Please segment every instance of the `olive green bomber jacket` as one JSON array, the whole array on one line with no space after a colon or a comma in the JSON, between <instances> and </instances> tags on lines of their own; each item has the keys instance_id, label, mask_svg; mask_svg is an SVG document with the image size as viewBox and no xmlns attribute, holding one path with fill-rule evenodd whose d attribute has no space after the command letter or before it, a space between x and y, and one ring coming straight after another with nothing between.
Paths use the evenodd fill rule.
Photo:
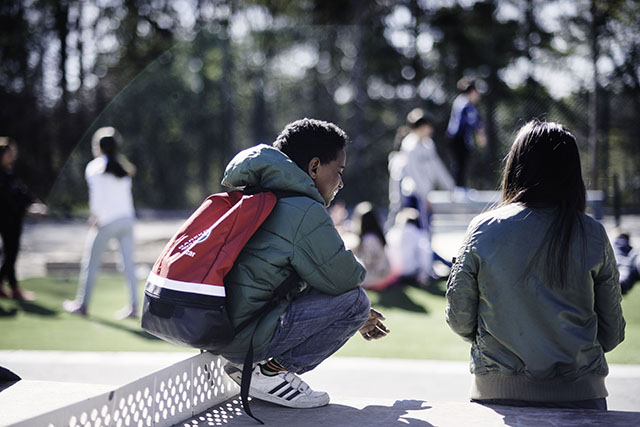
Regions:
<instances>
[{"instance_id":1,"label":"olive green bomber jacket","mask_svg":"<svg viewBox=\"0 0 640 427\"><path fill-rule=\"evenodd\" d=\"M481 399L513 399L543 401L570 401L605 397L604 378L609 371L604 355L623 341L625 323L621 308L621 295L615 258L605 230L601 224L584 214L580 214L585 240L573 238L571 254L567 268L569 284L563 289L549 287L540 268L527 269L531 262L544 262L544 252L538 252L554 214L553 208L531 208L515 203L480 215L471 222L464 242L447 283L446 321L454 332L471 342L471 371L475 374L470 398Z\"/></svg>"},{"instance_id":2,"label":"olive green bomber jacket","mask_svg":"<svg viewBox=\"0 0 640 427\"><path fill-rule=\"evenodd\" d=\"M365 269L356 259L353 253L346 249L324 205L324 201L310 177L283 153L270 146L262 144L239 152L226 168L222 184L232 188L242 188L246 186L258 186L266 189L300 193L301 196L280 198L269 216L245 246L225 279L227 306L232 323L236 326L249 317L270 299L274 289L284 281L295 269L307 287L332 295L339 295L360 285L365 275ZM254 354L260 354L271 340L280 316L289 306L291 299L283 301L259 322L254 339ZM255 327L255 322L238 333L232 342L220 352L224 357L243 358L247 350L250 336Z\"/></svg>"}]
</instances>

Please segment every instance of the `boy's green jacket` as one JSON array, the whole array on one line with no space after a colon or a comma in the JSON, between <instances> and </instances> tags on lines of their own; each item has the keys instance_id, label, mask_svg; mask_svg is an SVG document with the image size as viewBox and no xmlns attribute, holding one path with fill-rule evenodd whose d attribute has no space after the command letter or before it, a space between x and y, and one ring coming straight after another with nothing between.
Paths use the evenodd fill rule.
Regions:
<instances>
[{"instance_id":1,"label":"boy's green jacket","mask_svg":"<svg viewBox=\"0 0 640 427\"><path fill-rule=\"evenodd\" d=\"M295 269L304 283L291 299L283 301L273 310L264 316L258 325L254 339L254 354L258 355L265 350L275 331L279 318L294 298L298 297L310 287L327 294L339 295L360 285L365 275L365 269L356 259L353 253L346 249L324 205L324 201L311 178L282 152L268 145L258 145L238 153L226 168L222 183L225 187L238 188L257 186L271 190L288 191L300 193L300 197L288 197L279 199L271 214L251 238L238 257L235 264L225 278L227 306L232 323L236 326L249 317L269 300L273 292ZM250 337L255 327L255 322L238 333L232 342L221 351L222 356L234 359L243 359L247 350Z\"/></svg>"}]
</instances>

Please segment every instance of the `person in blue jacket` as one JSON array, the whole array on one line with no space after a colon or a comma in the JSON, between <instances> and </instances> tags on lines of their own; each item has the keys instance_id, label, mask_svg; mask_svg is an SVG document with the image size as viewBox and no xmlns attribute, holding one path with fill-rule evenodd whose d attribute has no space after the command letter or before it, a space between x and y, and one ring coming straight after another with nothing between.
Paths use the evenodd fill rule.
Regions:
<instances>
[{"instance_id":1,"label":"person in blue jacket","mask_svg":"<svg viewBox=\"0 0 640 427\"><path fill-rule=\"evenodd\" d=\"M384 317L370 307L370 301L361 286L367 272L351 251L347 250L326 209L344 184L342 177L346 164L346 134L334 124L318 120L305 118L291 123L280 133L272 146L261 144L238 153L227 166L222 182L228 188L258 187L274 191L293 192L300 196L280 198L270 215L246 244L225 279L228 312L234 328L247 319L268 301L276 288L295 271L301 279L298 288L262 318L237 333L232 342L219 352L232 363L225 367L226 372L239 384L243 375L236 365L244 360L253 332L254 361L258 362L253 369L249 393L252 397L289 407L308 408L329 404L329 395L325 392L314 391L296 375L313 369L341 347L358 331L368 340L381 338L389 332L381 321Z\"/></svg>"},{"instance_id":2,"label":"person in blue jacket","mask_svg":"<svg viewBox=\"0 0 640 427\"><path fill-rule=\"evenodd\" d=\"M480 94L474 82L463 77L458 83L458 89L462 91L455 99L453 103L447 128L446 134L449 140L449 146L452 158L451 159L452 173L455 180L456 186L463 189L467 188L467 173L469 157L470 153L476 142L478 146L483 147L486 145L486 138L482 121L477 110L476 105L480 99Z\"/></svg>"}]
</instances>

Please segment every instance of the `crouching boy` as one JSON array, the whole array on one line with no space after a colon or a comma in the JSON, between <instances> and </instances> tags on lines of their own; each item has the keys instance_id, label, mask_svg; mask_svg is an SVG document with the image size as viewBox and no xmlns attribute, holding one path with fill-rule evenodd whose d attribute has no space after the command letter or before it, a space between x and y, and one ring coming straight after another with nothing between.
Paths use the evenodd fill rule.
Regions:
<instances>
[{"instance_id":1,"label":"crouching boy","mask_svg":"<svg viewBox=\"0 0 640 427\"><path fill-rule=\"evenodd\" d=\"M227 166L222 183L231 188L257 187L275 191L300 194L292 197L280 198L270 215L245 246L225 279L229 315L234 326L241 324L269 300L275 288L295 270L301 279L297 288L273 310L238 333L230 344L221 350L221 354L233 363L242 363L253 332L254 361L260 362L253 368L249 396L293 408L308 408L326 405L329 401L328 393L314 391L296 375L311 370L339 349L358 331L368 340L384 337L390 331L380 322L385 318L370 307L370 301L360 285L366 272L350 250L346 249L326 209L343 185L342 176L346 161L346 133L333 124L313 119L302 119L287 125L272 146L259 145L240 152ZM231 363L225 369L235 381L240 382L242 372Z\"/></svg>"}]
</instances>

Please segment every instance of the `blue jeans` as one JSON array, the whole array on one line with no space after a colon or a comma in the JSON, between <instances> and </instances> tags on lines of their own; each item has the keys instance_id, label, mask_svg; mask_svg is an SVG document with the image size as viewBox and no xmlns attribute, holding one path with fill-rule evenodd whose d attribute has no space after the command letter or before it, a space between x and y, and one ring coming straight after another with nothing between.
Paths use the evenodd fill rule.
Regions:
<instances>
[{"instance_id":1,"label":"blue jeans","mask_svg":"<svg viewBox=\"0 0 640 427\"><path fill-rule=\"evenodd\" d=\"M132 307L138 307L137 279L135 271L134 254L134 243L133 232L134 220L130 218L122 218L100 227L91 227L88 233L81 265L81 269L76 301L85 306L89 304L99 268L101 264L101 257L107 248L109 241L113 238L118 240L122 257L123 271L128 287Z\"/></svg>"},{"instance_id":2,"label":"blue jeans","mask_svg":"<svg viewBox=\"0 0 640 427\"><path fill-rule=\"evenodd\" d=\"M343 346L363 325L369 317L370 303L368 296L360 286L352 290L337 296L333 296L312 290L301 297L293 301L289 307L280 317L278 326L270 343L263 354L255 359L262 360L273 357L284 367L289 371L300 374L311 370Z\"/></svg>"}]
</instances>

